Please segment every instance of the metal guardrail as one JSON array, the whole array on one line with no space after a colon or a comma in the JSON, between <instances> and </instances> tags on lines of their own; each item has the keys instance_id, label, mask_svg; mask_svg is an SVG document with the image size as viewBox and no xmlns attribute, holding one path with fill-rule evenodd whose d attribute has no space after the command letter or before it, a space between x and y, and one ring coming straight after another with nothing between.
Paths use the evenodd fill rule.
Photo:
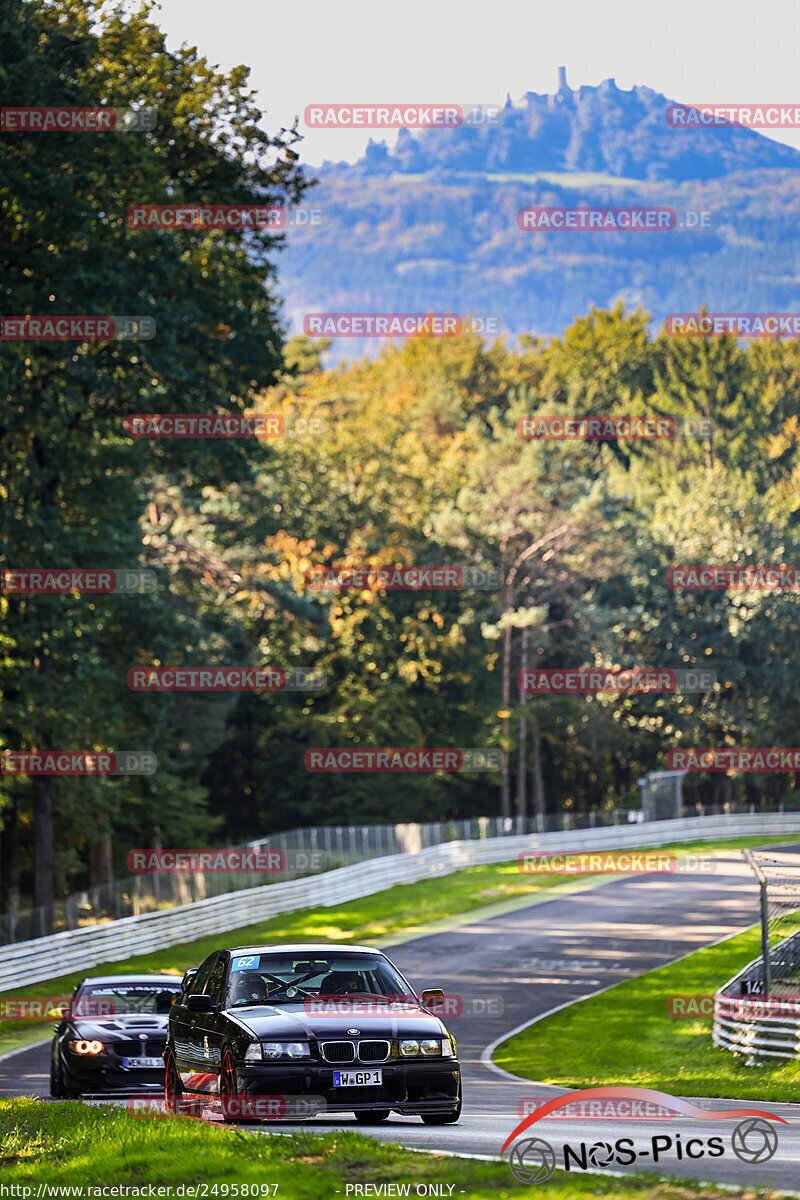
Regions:
<instances>
[{"instance_id":1,"label":"metal guardrail","mask_svg":"<svg viewBox=\"0 0 800 1200\"><path fill-rule=\"evenodd\" d=\"M783 983L788 973L796 970L800 959L800 932L796 932L768 950L767 971L763 954L749 963L720 989L714 996L714 1021L712 1035L713 1044L737 1055L744 1055L751 1066L760 1058L794 1059L800 1056L800 981L790 988ZM797 1004L798 1012L779 1015L769 1011L770 1004L781 999L790 999ZM764 988L764 992L744 993L746 984Z\"/></svg>"},{"instance_id":2,"label":"metal guardrail","mask_svg":"<svg viewBox=\"0 0 800 1200\"><path fill-rule=\"evenodd\" d=\"M19 943L59 932L180 906L237 891L300 877L378 857L415 852L426 847L448 842L616 824L628 821L628 810L615 810L609 813L583 813L578 819L569 814L539 818L480 817L428 823L302 827L249 842L239 848L282 852L292 865L283 872L248 873L188 871L177 873L142 873L78 892L54 904L0 915L0 945ZM313 865L321 857L322 865Z\"/></svg>"},{"instance_id":3,"label":"metal guardrail","mask_svg":"<svg viewBox=\"0 0 800 1200\"><path fill-rule=\"evenodd\" d=\"M284 912L335 905L384 890L398 884L444 875L472 866L514 860L520 853L532 851L552 852L653 847L681 840L714 840L721 836L800 835L800 814L735 815L700 817L572 831L448 842L409 853L384 856L312 876L202 900L195 903L56 934L4 947L0 966L0 988L11 989L199 938L224 933L229 941L232 930L263 921Z\"/></svg>"}]
</instances>

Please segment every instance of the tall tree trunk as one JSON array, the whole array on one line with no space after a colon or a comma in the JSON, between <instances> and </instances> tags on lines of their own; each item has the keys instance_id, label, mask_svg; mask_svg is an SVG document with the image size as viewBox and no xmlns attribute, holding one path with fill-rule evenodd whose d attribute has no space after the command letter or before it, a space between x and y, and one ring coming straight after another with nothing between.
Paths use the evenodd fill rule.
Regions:
<instances>
[{"instance_id":1,"label":"tall tree trunk","mask_svg":"<svg viewBox=\"0 0 800 1200\"><path fill-rule=\"evenodd\" d=\"M516 808L518 817L524 819L527 815L527 797L526 793L527 775L527 727L525 709L526 696L524 686L518 690L521 709L519 724L518 768ZM528 629L523 626L520 631L521 644L520 651L520 669L523 673L527 671L528 663L527 649Z\"/></svg>"},{"instance_id":2,"label":"tall tree trunk","mask_svg":"<svg viewBox=\"0 0 800 1200\"><path fill-rule=\"evenodd\" d=\"M52 932L52 908L54 900L53 845L52 798L46 779L39 778L34 781L34 889L33 901L34 908L43 908L43 913L38 915L36 933L46 934Z\"/></svg>"},{"instance_id":3,"label":"tall tree trunk","mask_svg":"<svg viewBox=\"0 0 800 1200\"><path fill-rule=\"evenodd\" d=\"M90 886L94 887L106 885L113 881L112 853L112 840L110 832L104 832L90 845Z\"/></svg>"},{"instance_id":4,"label":"tall tree trunk","mask_svg":"<svg viewBox=\"0 0 800 1200\"><path fill-rule=\"evenodd\" d=\"M18 817L16 803L12 802L3 814L4 823L0 839L0 911L5 919L3 923L9 940L14 940L14 928L19 907Z\"/></svg>"},{"instance_id":5,"label":"tall tree trunk","mask_svg":"<svg viewBox=\"0 0 800 1200\"><path fill-rule=\"evenodd\" d=\"M531 710L532 746L532 757L531 774L533 809L537 819L537 825L540 832L545 831L545 795L541 757L541 733L537 714L534 705Z\"/></svg>"},{"instance_id":6,"label":"tall tree trunk","mask_svg":"<svg viewBox=\"0 0 800 1200\"><path fill-rule=\"evenodd\" d=\"M501 720L501 733L504 750L502 772L501 811L503 818L510 818L511 814L509 721L506 715ZM501 704L503 713L508 712L510 700L511 640L512 629L508 625L503 631L503 642L501 676ZM502 605L502 613L505 614L511 611L513 598L511 589L506 583L503 588Z\"/></svg>"}]
</instances>

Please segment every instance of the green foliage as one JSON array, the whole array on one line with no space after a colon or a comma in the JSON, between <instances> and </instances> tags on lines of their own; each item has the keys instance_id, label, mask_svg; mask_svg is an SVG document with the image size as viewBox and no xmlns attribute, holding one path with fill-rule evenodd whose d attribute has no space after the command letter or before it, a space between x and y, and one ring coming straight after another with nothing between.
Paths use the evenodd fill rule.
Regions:
<instances>
[{"instance_id":1,"label":"green foliage","mask_svg":"<svg viewBox=\"0 0 800 1200\"><path fill-rule=\"evenodd\" d=\"M0 533L4 566L150 567L158 575L158 593L123 596L1 596L3 747L151 749L160 762L154 777L108 779L0 779L4 847L18 828L22 895L47 897L49 864L33 872L33 846L53 806L55 887L60 894L87 884L91 844L110 832L119 874L131 844L242 841L302 823L438 820L510 810L521 728L529 739L533 800L549 814L626 806L637 798L635 781L676 745L791 745L796 738L798 600L787 593L675 593L665 583L672 563L797 563L800 432L795 404L800 371L797 344L651 338L647 312L593 308L548 343L527 334L515 348L466 333L452 339L418 338L369 360L323 370L328 343L298 336L283 347L274 259L282 243L269 232L132 230L125 223L129 205L167 201L296 202L305 188L291 130L265 135L244 67L223 75L187 46L170 52L147 4L133 11L88 0L9 0L0 17L0 83L16 104L155 105L159 126L150 133L5 133L0 144L0 297L5 314L143 314L158 322L152 342L2 342L3 405L0 414ZM518 698L523 636L529 667L707 666L721 681L711 695ZM504 746L510 765L505 776L311 774L303 766L309 747ZM328 673L324 691L230 695L132 693L125 672L136 664L315 667ZM317 592L305 584L309 569L454 564L498 571L498 590ZM670 443L525 442L515 432L520 415L661 414L674 418L680 436ZM278 439L132 440L123 419L137 412L246 412L284 416L287 432ZM788 782L777 776L691 780L705 801L782 799ZM320 225L318 248L330 276L351 270ZM441 308L433 287L421 308ZM421 285L408 283L408 311Z\"/></svg>"}]
</instances>

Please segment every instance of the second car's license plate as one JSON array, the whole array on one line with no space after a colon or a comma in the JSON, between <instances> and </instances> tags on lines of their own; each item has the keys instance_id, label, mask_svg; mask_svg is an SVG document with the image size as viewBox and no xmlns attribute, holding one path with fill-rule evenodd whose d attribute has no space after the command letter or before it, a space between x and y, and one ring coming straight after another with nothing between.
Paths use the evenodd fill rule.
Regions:
<instances>
[{"instance_id":1,"label":"second car's license plate","mask_svg":"<svg viewBox=\"0 0 800 1200\"><path fill-rule=\"evenodd\" d=\"M142 1068L153 1069L164 1068L164 1060L159 1057L127 1057L122 1060L123 1068Z\"/></svg>"},{"instance_id":2,"label":"second car's license plate","mask_svg":"<svg viewBox=\"0 0 800 1200\"><path fill-rule=\"evenodd\" d=\"M378 1085L382 1085L382 1070L348 1071L334 1071L334 1087L344 1087Z\"/></svg>"}]
</instances>

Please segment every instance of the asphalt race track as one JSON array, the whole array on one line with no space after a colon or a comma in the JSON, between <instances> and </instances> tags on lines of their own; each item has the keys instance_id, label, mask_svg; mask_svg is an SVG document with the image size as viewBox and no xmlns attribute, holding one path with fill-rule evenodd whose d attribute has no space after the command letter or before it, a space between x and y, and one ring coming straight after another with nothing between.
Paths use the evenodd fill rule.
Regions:
<instances>
[{"instance_id":1,"label":"asphalt race track","mask_svg":"<svg viewBox=\"0 0 800 1200\"><path fill-rule=\"evenodd\" d=\"M488 1062L488 1050L511 1031L556 1008L675 959L757 922L757 891L752 874L736 853L718 855L716 873L632 876L492 916L394 944L388 953L418 989L437 986L463 997L465 1012L446 1019L458 1042L464 1082L464 1112L458 1125L437 1127L394 1115L381 1126L357 1128L381 1139L419 1148L495 1157L518 1121L518 1102L527 1096L550 1097L562 1091L509 1077ZM736 1123L678 1117L673 1121L543 1120L523 1137L541 1136L558 1149L564 1141L589 1144L627 1136L634 1139L639 1169L652 1169L651 1135L722 1136L726 1151L722 1157L679 1161L669 1151L658 1165L663 1173L731 1183L800 1189L800 1106L701 1099L698 1105L710 1108L761 1107L790 1121L779 1129L777 1152L767 1164L744 1163L731 1152L730 1135ZM48 1095L49 1046L39 1044L0 1061L0 1095ZM317 1119L302 1128L356 1127L354 1118ZM278 1127L253 1126L268 1134Z\"/></svg>"}]
</instances>

